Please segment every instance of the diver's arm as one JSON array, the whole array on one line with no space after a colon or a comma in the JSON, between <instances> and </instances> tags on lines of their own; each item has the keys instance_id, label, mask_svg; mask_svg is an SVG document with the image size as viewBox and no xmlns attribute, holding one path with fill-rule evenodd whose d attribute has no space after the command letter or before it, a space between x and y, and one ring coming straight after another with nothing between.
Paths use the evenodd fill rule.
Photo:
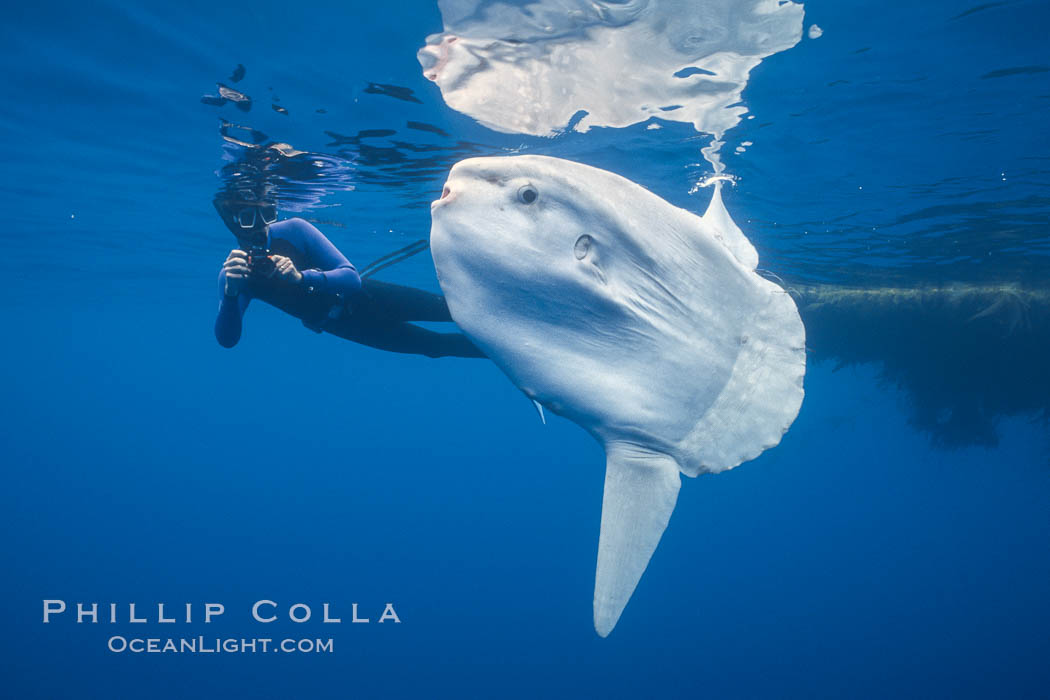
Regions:
<instances>
[{"instance_id":1,"label":"diver's arm","mask_svg":"<svg viewBox=\"0 0 1050 700\"><path fill-rule=\"evenodd\" d=\"M279 229L279 235L297 244L300 249L304 251L313 269L301 270L303 278L302 283L319 291L334 294L342 294L348 298L361 290L361 280L356 269L323 233L307 221L297 218L292 218L275 224L270 230Z\"/></svg>"},{"instance_id":2,"label":"diver's arm","mask_svg":"<svg viewBox=\"0 0 1050 700\"><path fill-rule=\"evenodd\" d=\"M220 345L227 348L231 348L237 344L241 336L243 315L251 298L244 292L232 296L226 294L226 279L225 270L221 270L219 276L219 287L220 305L214 328L216 338Z\"/></svg>"}]
</instances>

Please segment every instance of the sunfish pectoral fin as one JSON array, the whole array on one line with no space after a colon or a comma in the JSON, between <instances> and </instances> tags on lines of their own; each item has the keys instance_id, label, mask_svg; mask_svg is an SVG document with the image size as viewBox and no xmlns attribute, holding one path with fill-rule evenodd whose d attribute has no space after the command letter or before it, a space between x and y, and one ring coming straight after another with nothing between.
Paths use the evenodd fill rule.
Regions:
<instances>
[{"instance_id":1,"label":"sunfish pectoral fin","mask_svg":"<svg viewBox=\"0 0 1050 700\"><path fill-rule=\"evenodd\" d=\"M632 445L610 444L607 448L607 464L603 500L594 597L594 625L599 635L605 637L611 632L637 585L666 527L677 500L680 484L678 463L670 456Z\"/></svg>"}]
</instances>

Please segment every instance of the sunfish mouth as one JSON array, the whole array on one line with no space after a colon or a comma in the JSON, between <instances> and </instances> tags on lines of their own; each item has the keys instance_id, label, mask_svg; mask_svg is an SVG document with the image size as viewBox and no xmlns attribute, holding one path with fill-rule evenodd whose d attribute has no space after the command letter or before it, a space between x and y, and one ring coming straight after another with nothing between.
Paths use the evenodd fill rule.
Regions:
<instances>
[{"instance_id":1,"label":"sunfish mouth","mask_svg":"<svg viewBox=\"0 0 1050 700\"><path fill-rule=\"evenodd\" d=\"M450 201L453 197L449 185L446 183L443 188L441 195L438 200L434 200L431 204L432 208L444 202L446 203Z\"/></svg>"}]
</instances>

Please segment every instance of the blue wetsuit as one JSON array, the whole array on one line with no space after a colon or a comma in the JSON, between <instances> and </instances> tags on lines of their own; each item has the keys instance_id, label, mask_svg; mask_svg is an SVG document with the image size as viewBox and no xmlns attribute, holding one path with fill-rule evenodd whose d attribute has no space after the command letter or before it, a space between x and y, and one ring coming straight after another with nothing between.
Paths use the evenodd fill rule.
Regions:
<instances>
[{"instance_id":1,"label":"blue wetsuit","mask_svg":"<svg viewBox=\"0 0 1050 700\"><path fill-rule=\"evenodd\" d=\"M302 219L288 219L269 226L270 253L288 257L303 276L302 283L294 284L276 277L267 278L251 276L238 296L225 296L225 271L219 273L220 306L215 325L215 336L223 347L233 347L240 339L244 312L253 298L258 298L302 320L308 327L383 350L430 356L485 357L466 337L459 333L439 333L416 326L410 321L452 321L444 297L424 291L369 279L362 280L354 267L318 229Z\"/></svg>"}]
</instances>

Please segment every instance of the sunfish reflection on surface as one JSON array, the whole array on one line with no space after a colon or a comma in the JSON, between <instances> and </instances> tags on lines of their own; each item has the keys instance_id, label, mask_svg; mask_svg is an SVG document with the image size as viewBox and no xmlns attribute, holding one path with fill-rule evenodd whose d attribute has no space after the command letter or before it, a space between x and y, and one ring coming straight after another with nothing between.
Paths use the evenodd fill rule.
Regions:
<instances>
[{"instance_id":1,"label":"sunfish reflection on surface","mask_svg":"<svg viewBox=\"0 0 1050 700\"><path fill-rule=\"evenodd\" d=\"M718 188L703 218L674 206L629 180L593 167L549 157L470 158L453 166L441 197L432 204L431 248L439 280L455 322L530 399L579 424L605 447L607 461L594 599L594 628L604 637L613 629L655 550L675 506L682 472L689 476L727 470L776 445L795 419L802 401L806 334L792 298L777 285L755 273L758 255L725 211Z\"/></svg>"},{"instance_id":2,"label":"sunfish reflection on surface","mask_svg":"<svg viewBox=\"0 0 1050 700\"><path fill-rule=\"evenodd\" d=\"M447 105L498 131L543 136L553 135L569 127L582 132L594 126L623 127L655 118L692 124L697 131L713 135L717 141L748 112L740 101L751 71L767 56L789 49L801 41L804 11L801 3L764 0L634 0L625 3L594 0L540 0L519 5L491 0L439 0L445 31L429 36L417 55L425 77L437 84ZM707 155L719 170L716 153Z\"/></svg>"}]
</instances>

